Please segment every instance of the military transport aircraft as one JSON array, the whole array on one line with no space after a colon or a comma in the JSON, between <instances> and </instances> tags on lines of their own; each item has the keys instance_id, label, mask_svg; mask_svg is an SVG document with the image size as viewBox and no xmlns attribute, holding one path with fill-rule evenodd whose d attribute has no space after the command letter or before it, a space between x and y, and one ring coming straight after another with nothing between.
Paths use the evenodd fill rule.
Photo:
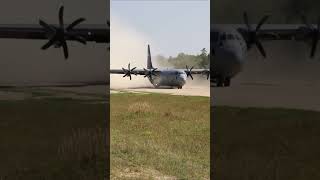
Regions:
<instances>
[{"instance_id":1,"label":"military transport aircraft","mask_svg":"<svg viewBox=\"0 0 320 180\"><path fill-rule=\"evenodd\" d=\"M123 77L128 77L132 80L132 74L135 75L144 75L144 77L148 77L149 81L156 87L164 86L169 87L177 87L178 89L182 89L183 85L185 85L188 76L189 77L193 80L193 78L192 74L202 74L206 75L208 80L210 75L210 71L207 69L193 69L193 66L189 69L187 65L185 69L161 69L155 68L153 67L151 59L150 46L148 45L147 67L147 69L143 68L143 69L130 68L130 62L128 65L128 69L123 68L121 69L111 69L110 72L112 74L124 74Z\"/></svg>"},{"instance_id":2,"label":"military transport aircraft","mask_svg":"<svg viewBox=\"0 0 320 180\"><path fill-rule=\"evenodd\" d=\"M320 36L320 17L316 26L308 23L305 16L302 16L303 24L291 25L269 24L262 27L270 16L267 15L262 18L257 25L251 25L249 22L247 13L243 13L244 24L240 25L211 25L210 38L212 62L211 63L211 82L215 84L219 87L230 86L231 79L241 71L246 59L246 53L254 46L256 46L262 56L266 58L266 53L261 43L264 40L293 40L311 43L310 59L314 57Z\"/></svg>"},{"instance_id":3,"label":"military transport aircraft","mask_svg":"<svg viewBox=\"0 0 320 180\"><path fill-rule=\"evenodd\" d=\"M54 25L48 24L42 20L39 20L39 25L0 25L0 38L26 39L49 39L49 41L40 48L45 50L52 46L56 48L62 47L65 59L67 59L69 55L69 49L68 51L67 41L76 41L84 44L88 41L93 41L99 43L110 43L110 29L106 26L111 24L108 22L104 25L87 25L89 24L77 26L85 20L85 18L79 18L74 21L68 25L64 24L63 14L64 12L64 7L60 5L59 12L59 25Z\"/></svg>"}]
</instances>

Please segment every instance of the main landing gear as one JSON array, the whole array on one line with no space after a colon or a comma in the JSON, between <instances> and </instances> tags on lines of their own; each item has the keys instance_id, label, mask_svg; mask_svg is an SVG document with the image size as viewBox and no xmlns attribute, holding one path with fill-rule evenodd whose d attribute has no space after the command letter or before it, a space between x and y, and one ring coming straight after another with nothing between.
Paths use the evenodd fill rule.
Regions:
<instances>
[{"instance_id":1,"label":"main landing gear","mask_svg":"<svg viewBox=\"0 0 320 180\"><path fill-rule=\"evenodd\" d=\"M176 88L181 89L182 89L182 86L179 86Z\"/></svg>"}]
</instances>

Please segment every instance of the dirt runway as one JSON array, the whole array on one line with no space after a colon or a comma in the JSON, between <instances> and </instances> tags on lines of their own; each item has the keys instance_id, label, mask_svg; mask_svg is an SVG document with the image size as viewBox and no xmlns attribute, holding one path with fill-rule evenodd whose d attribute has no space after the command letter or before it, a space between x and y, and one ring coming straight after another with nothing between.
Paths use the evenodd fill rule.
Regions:
<instances>
[{"instance_id":1,"label":"dirt runway","mask_svg":"<svg viewBox=\"0 0 320 180\"><path fill-rule=\"evenodd\" d=\"M213 96L211 96L211 105L221 105L241 107L258 107L275 108L273 107L281 108L285 108L302 109L320 111L320 83L308 83L301 81L303 82L281 83L282 84L270 83L236 82L231 85L233 86L226 88L212 88L211 92Z\"/></svg>"},{"instance_id":2,"label":"dirt runway","mask_svg":"<svg viewBox=\"0 0 320 180\"><path fill-rule=\"evenodd\" d=\"M113 75L112 77L111 75L111 83L110 87L111 93L115 92L124 91L131 92L152 93L164 93L172 95L198 96L204 96L209 97L210 95L210 88L209 81L202 77L194 77L194 80L188 79L186 85L181 89L166 87L154 88L152 84L145 78L137 76L133 76L132 80L125 79L120 76Z\"/></svg>"}]
</instances>

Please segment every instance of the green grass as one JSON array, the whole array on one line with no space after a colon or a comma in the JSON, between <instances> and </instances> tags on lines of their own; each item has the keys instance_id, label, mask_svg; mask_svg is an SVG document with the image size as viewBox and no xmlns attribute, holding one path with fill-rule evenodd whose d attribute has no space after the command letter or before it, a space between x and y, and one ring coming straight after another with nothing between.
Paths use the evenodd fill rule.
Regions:
<instances>
[{"instance_id":1,"label":"green grass","mask_svg":"<svg viewBox=\"0 0 320 180\"><path fill-rule=\"evenodd\" d=\"M106 115L106 103L93 103L89 100L74 100L70 98L45 98L37 100L33 99L0 101L0 112L1 116L0 125L0 179L55 179L102 179L105 173L105 129L104 131Z\"/></svg>"},{"instance_id":2,"label":"green grass","mask_svg":"<svg viewBox=\"0 0 320 180\"><path fill-rule=\"evenodd\" d=\"M209 172L210 164L209 160L210 152L210 130L209 123L210 113L209 98L205 97L175 96L159 94L144 94L123 93L119 94L111 94L110 100L111 114L111 169L112 179L153 179L157 178L188 179L209 179Z\"/></svg>"},{"instance_id":3,"label":"green grass","mask_svg":"<svg viewBox=\"0 0 320 180\"><path fill-rule=\"evenodd\" d=\"M282 179L299 180L304 179L313 180L320 179L319 152L320 154L320 112L300 110L251 108L217 107L213 109L214 113L214 176L217 179L229 179L246 180L250 179L273 180Z\"/></svg>"}]
</instances>

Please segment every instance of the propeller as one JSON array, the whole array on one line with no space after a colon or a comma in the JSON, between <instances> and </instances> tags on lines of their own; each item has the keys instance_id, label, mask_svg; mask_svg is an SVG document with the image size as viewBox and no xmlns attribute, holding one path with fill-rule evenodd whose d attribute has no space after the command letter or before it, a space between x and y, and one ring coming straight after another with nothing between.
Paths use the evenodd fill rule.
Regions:
<instances>
[{"instance_id":1,"label":"propeller","mask_svg":"<svg viewBox=\"0 0 320 180\"><path fill-rule=\"evenodd\" d=\"M248 16L246 12L244 12L243 16L244 22L246 26L246 29L240 29L243 31L247 34L247 41L246 39L247 44L247 48L250 49L254 43L256 46L261 54L264 58L266 57L266 53L259 39L259 31L260 31L263 24L265 24L265 23L269 17L269 15L267 15L263 17L262 18L257 25L255 29L254 30L249 22Z\"/></svg>"},{"instance_id":2,"label":"propeller","mask_svg":"<svg viewBox=\"0 0 320 180\"><path fill-rule=\"evenodd\" d=\"M49 41L40 48L44 50L45 50L52 46L53 45L58 48L62 46L65 59L67 59L69 55L68 46L66 40L74 40L79 42L83 44L86 44L86 39L83 37L75 34L71 32L74 28L85 20L84 18L79 18L74 21L65 28L64 21L63 16L64 18L64 6L60 6L59 11L59 25L57 26L47 24L47 23L40 19L39 24L43 27L45 31L49 36Z\"/></svg>"},{"instance_id":3,"label":"propeller","mask_svg":"<svg viewBox=\"0 0 320 180\"><path fill-rule=\"evenodd\" d=\"M312 41L310 56L310 58L312 58L316 55L315 54L317 47L320 35L320 16L318 19L317 25L315 28L313 25L309 24L306 18L306 16L302 15L301 17L303 22L305 25L305 27L304 27L307 31L307 38L310 38Z\"/></svg>"},{"instance_id":4,"label":"propeller","mask_svg":"<svg viewBox=\"0 0 320 180\"><path fill-rule=\"evenodd\" d=\"M138 74L132 72L137 68L135 67L131 69L130 66L130 62L128 65L128 69L122 68L123 72L124 72L124 76L122 77L124 77L128 76L130 79L131 80L132 79L131 74L133 74L137 75Z\"/></svg>"},{"instance_id":5,"label":"propeller","mask_svg":"<svg viewBox=\"0 0 320 180\"><path fill-rule=\"evenodd\" d=\"M193 66L189 69L187 65L186 66L186 73L188 78L190 76L193 81L192 70L194 67Z\"/></svg>"},{"instance_id":6,"label":"propeller","mask_svg":"<svg viewBox=\"0 0 320 180\"><path fill-rule=\"evenodd\" d=\"M207 81L209 79L210 75L210 71L209 70L205 70L201 73L204 74L207 76Z\"/></svg>"},{"instance_id":7,"label":"propeller","mask_svg":"<svg viewBox=\"0 0 320 180\"><path fill-rule=\"evenodd\" d=\"M144 78L147 77L148 77L152 79L152 76L157 76L155 73L155 72L157 69L158 68L149 69L145 69L144 67L145 74Z\"/></svg>"}]
</instances>

